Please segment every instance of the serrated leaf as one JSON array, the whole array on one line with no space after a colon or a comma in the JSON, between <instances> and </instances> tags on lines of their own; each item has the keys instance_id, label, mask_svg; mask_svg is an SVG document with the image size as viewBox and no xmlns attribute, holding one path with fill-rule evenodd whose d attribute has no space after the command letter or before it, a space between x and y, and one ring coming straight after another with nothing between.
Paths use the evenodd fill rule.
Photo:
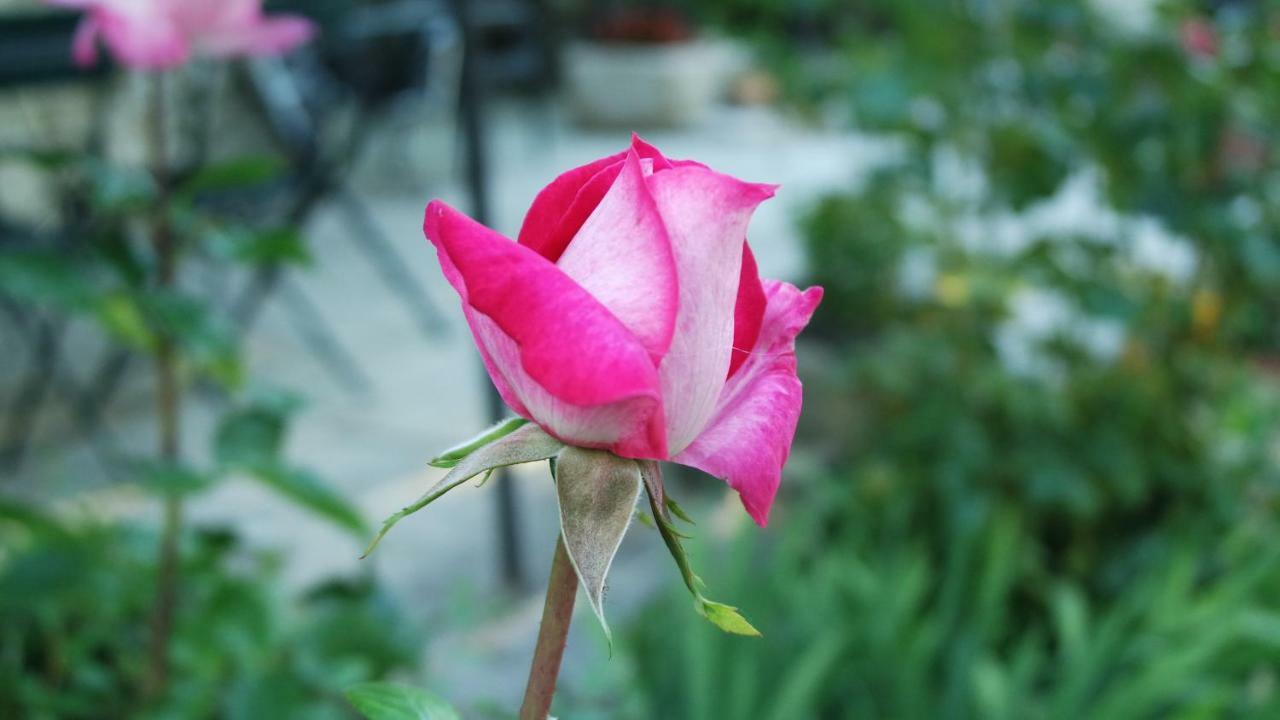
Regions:
<instances>
[{"instance_id":1,"label":"serrated leaf","mask_svg":"<svg viewBox=\"0 0 1280 720\"><path fill-rule=\"evenodd\" d=\"M288 499L313 512L358 535L363 535L369 531L365 521L345 497L329 486L315 473L306 469L287 466L283 464L266 462L247 468L248 474Z\"/></svg>"},{"instance_id":2,"label":"serrated leaf","mask_svg":"<svg viewBox=\"0 0 1280 720\"><path fill-rule=\"evenodd\" d=\"M508 435L529 422L523 418L516 417L502 420L468 440L447 450L429 462L430 466L442 468L451 468L457 465L459 461L477 449Z\"/></svg>"},{"instance_id":3,"label":"serrated leaf","mask_svg":"<svg viewBox=\"0 0 1280 720\"><path fill-rule=\"evenodd\" d=\"M603 594L608 571L629 525L643 486L639 464L634 460L619 457L608 452L567 446L557 456L556 485L560 511L561 529L567 552L595 614L611 644L611 633L603 613Z\"/></svg>"},{"instance_id":4,"label":"serrated leaf","mask_svg":"<svg viewBox=\"0 0 1280 720\"><path fill-rule=\"evenodd\" d=\"M387 519L362 556L367 557L377 546L390 529L402 519L422 509L455 487L480 474L501 467L553 458L565 445L544 432L536 424L526 423L506 435L475 449L460 459L452 469L416 501Z\"/></svg>"},{"instance_id":5,"label":"serrated leaf","mask_svg":"<svg viewBox=\"0 0 1280 720\"><path fill-rule=\"evenodd\" d=\"M360 684L347 689L345 694L349 702L368 720L460 720L460 715L450 706L430 693L420 689L392 683L370 682Z\"/></svg>"}]
</instances>

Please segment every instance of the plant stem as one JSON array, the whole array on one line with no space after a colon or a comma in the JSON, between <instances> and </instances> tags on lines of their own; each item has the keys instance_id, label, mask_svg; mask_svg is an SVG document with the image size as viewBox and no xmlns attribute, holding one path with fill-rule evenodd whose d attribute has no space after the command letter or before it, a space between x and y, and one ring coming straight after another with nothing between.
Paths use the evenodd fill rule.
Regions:
<instances>
[{"instance_id":1,"label":"plant stem","mask_svg":"<svg viewBox=\"0 0 1280 720\"><path fill-rule=\"evenodd\" d=\"M176 606L183 510L180 498L174 495L164 498L163 525L157 567L157 584L155 604L153 610L148 691L152 697L161 695L167 690L169 671L169 648ZM162 289L173 287L178 261L170 218L170 184L166 121L165 74L156 73L152 89L149 136L152 165L157 185L157 205L152 238L156 267L156 285ZM167 329L162 328L158 333L154 356L160 458L168 463L180 458L180 404L181 400L175 343Z\"/></svg>"},{"instance_id":2,"label":"plant stem","mask_svg":"<svg viewBox=\"0 0 1280 720\"><path fill-rule=\"evenodd\" d=\"M562 537L558 537L550 573L539 633L523 702L518 720L547 720L554 693L569 630L578 586L578 579L564 546Z\"/></svg>"}]
</instances>

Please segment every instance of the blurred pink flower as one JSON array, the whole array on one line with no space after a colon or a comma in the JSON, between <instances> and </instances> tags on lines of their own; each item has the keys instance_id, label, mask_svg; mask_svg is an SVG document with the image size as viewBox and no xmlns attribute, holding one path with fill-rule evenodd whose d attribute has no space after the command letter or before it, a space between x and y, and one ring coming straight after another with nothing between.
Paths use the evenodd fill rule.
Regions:
<instances>
[{"instance_id":1,"label":"blurred pink flower","mask_svg":"<svg viewBox=\"0 0 1280 720\"><path fill-rule=\"evenodd\" d=\"M515 243L436 200L428 205L423 229L437 250L443 272L462 299L463 309L491 378L508 406L568 444L606 449L624 457L669 460L696 467L729 482L757 523L765 525L788 456L803 400L793 346L822 297L821 287L802 291L787 283L760 279L745 234L755 207L774 194L775 186L742 182L692 161L670 160L636 136L629 149L562 174L536 196Z\"/></svg>"},{"instance_id":2,"label":"blurred pink flower","mask_svg":"<svg viewBox=\"0 0 1280 720\"><path fill-rule=\"evenodd\" d=\"M1218 51L1218 42L1216 29L1212 22L1202 17L1191 17L1182 21L1179 29L1182 46L1189 53L1198 57L1211 58L1216 56Z\"/></svg>"},{"instance_id":3,"label":"blurred pink flower","mask_svg":"<svg viewBox=\"0 0 1280 720\"><path fill-rule=\"evenodd\" d=\"M138 69L165 69L183 64L193 55L232 57L282 54L307 41L315 35L315 26L304 18L290 15L264 16L261 10L262 0L45 0L52 5L81 9L85 14L74 39L73 58L82 66L93 65L97 59L97 43L100 37L119 63Z\"/></svg>"}]
</instances>

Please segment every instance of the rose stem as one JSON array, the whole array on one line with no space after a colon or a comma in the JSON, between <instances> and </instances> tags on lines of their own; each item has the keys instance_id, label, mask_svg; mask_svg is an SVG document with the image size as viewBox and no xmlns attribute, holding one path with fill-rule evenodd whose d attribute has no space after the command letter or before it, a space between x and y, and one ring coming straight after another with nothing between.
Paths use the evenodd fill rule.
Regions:
<instances>
[{"instance_id":1,"label":"rose stem","mask_svg":"<svg viewBox=\"0 0 1280 720\"><path fill-rule=\"evenodd\" d=\"M563 537L558 537L551 567L539 633L523 702L518 720L547 720L555 689L570 626L578 585L578 580L563 543Z\"/></svg>"},{"instance_id":2,"label":"rose stem","mask_svg":"<svg viewBox=\"0 0 1280 720\"><path fill-rule=\"evenodd\" d=\"M169 495L164 499L163 525L157 568L157 584L150 642L150 671L147 690L152 697L162 695L167 687L169 671L169 648L175 613L179 567L179 543L182 526L182 504L178 495ZM173 286L176 274L176 250L170 218L169 160L166 133L165 73L159 72L154 75L150 111L149 138L153 169L157 185L157 207L152 239L157 271L157 286L163 290ZM176 462L180 455L180 390L178 381L176 349L171 335L162 329L158 334L154 355L160 457L166 462Z\"/></svg>"}]
</instances>

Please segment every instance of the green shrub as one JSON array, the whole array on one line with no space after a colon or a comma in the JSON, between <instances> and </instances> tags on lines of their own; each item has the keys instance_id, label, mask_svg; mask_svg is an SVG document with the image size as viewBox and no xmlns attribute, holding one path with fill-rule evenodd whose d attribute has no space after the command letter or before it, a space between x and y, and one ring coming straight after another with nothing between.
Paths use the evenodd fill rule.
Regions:
<instances>
[{"instance_id":1,"label":"green shrub","mask_svg":"<svg viewBox=\"0 0 1280 720\"><path fill-rule=\"evenodd\" d=\"M416 668L420 649L419 637L384 592L367 579L332 580L292 598L281 590L273 556L244 549L230 532L203 529L186 536L182 557L182 592L171 649L173 681L164 697L149 698L146 686L148 644L156 584L155 537L136 526L117 524L65 524L16 505L0 508L0 674L0 716L31 719L118 718L355 718L342 693L348 686Z\"/></svg>"}]
</instances>

